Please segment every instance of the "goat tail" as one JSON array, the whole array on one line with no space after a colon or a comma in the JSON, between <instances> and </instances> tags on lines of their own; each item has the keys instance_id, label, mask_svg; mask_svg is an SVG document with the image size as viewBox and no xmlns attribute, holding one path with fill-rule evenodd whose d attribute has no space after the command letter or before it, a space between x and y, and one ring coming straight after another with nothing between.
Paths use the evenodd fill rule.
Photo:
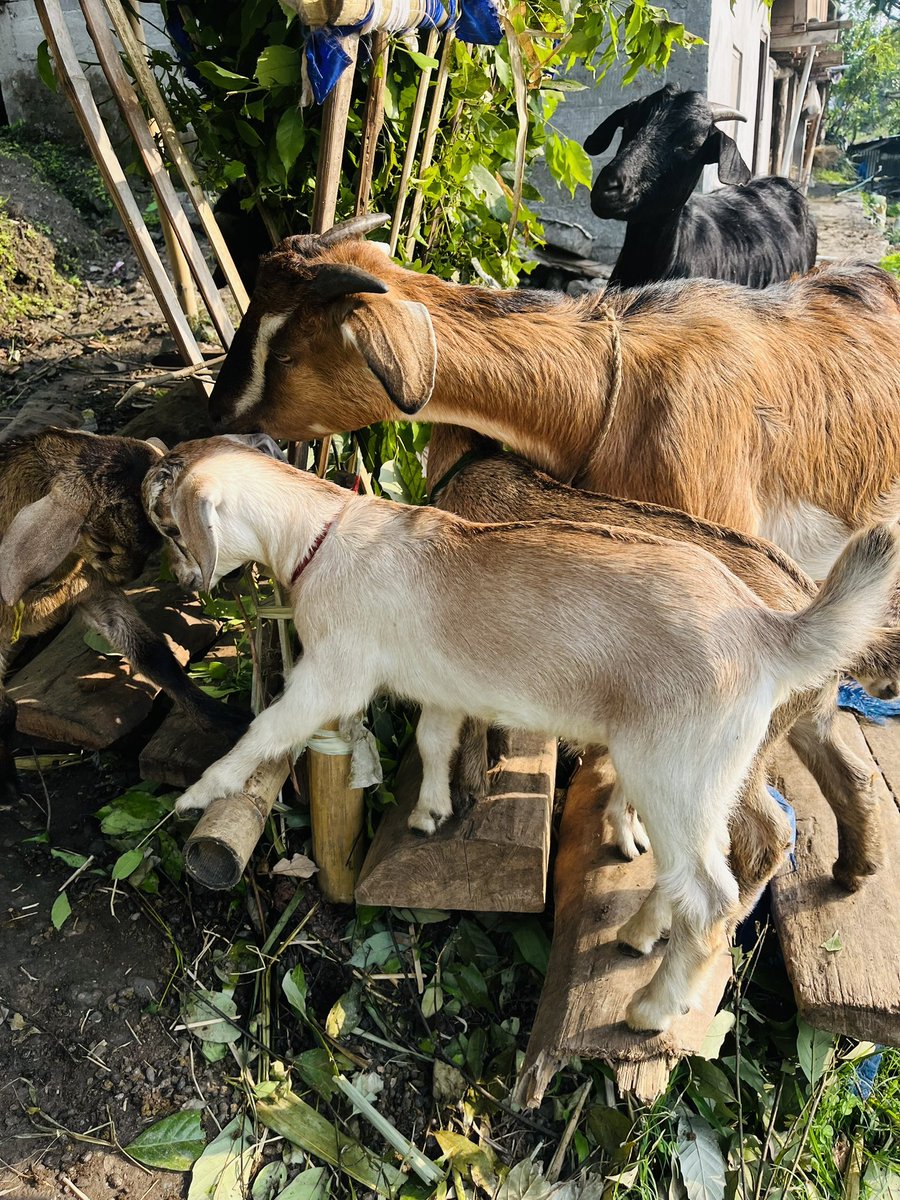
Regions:
<instances>
[{"instance_id":1,"label":"goat tail","mask_svg":"<svg viewBox=\"0 0 900 1200\"><path fill-rule=\"evenodd\" d=\"M871 644L882 636L893 593L900 578L900 525L895 522L873 525L854 535L832 568L814 600L805 610L783 617L788 643L781 648L780 663L784 681L793 689L804 689L818 686L863 656Z\"/></svg>"}]
</instances>

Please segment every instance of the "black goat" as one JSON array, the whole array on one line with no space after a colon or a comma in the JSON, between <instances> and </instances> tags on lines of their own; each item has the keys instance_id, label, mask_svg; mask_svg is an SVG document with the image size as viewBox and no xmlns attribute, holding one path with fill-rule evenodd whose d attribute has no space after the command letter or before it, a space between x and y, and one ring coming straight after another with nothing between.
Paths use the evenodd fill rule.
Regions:
<instances>
[{"instance_id":1,"label":"black goat","mask_svg":"<svg viewBox=\"0 0 900 1200\"><path fill-rule=\"evenodd\" d=\"M626 237L609 282L612 286L632 287L659 280L703 276L762 288L813 268L817 244L816 228L804 196L785 178L770 176L753 179L733 139L715 127L717 122L747 119L734 110L710 103L701 93L667 86L614 112L584 141L585 148L591 156L604 152L620 127L622 139L615 157L599 172L591 191L591 206L597 217L627 221ZM707 195L692 196L705 164L717 163L719 181L729 186Z\"/></svg>"}]
</instances>

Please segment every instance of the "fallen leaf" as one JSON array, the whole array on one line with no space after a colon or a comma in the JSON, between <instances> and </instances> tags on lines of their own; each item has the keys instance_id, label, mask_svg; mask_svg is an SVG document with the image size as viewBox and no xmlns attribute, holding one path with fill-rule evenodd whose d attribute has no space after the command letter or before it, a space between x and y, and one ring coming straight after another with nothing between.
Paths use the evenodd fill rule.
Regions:
<instances>
[{"instance_id":1,"label":"fallen leaf","mask_svg":"<svg viewBox=\"0 0 900 1200\"><path fill-rule=\"evenodd\" d=\"M282 858L272 867L272 874L302 879L310 878L319 868L309 857L296 852L291 859Z\"/></svg>"},{"instance_id":2,"label":"fallen leaf","mask_svg":"<svg viewBox=\"0 0 900 1200\"><path fill-rule=\"evenodd\" d=\"M830 953L836 953L843 949L843 944L839 933L837 929L831 937L821 944L820 948Z\"/></svg>"}]
</instances>

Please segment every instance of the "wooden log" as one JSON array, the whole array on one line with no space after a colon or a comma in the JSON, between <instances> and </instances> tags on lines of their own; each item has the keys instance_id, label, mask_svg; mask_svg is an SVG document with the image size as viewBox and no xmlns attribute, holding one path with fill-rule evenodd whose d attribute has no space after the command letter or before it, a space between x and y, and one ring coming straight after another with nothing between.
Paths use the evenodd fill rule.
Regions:
<instances>
[{"instance_id":1,"label":"wooden log","mask_svg":"<svg viewBox=\"0 0 900 1200\"><path fill-rule=\"evenodd\" d=\"M97 750L105 748L136 728L148 715L159 688L144 677L134 674L126 659L103 656L84 642L85 626L76 618L39 654L9 681L7 689L18 705L17 729L24 734ZM186 601L174 585L156 585L154 570L126 592L148 625L165 636L177 659L183 664L211 645L219 629L215 621L203 614L199 600Z\"/></svg>"},{"instance_id":2,"label":"wooden log","mask_svg":"<svg viewBox=\"0 0 900 1200\"><path fill-rule=\"evenodd\" d=\"M619 1090L647 1104L664 1091L672 1067L684 1055L698 1052L731 974L731 958L724 946L708 974L698 1003L664 1035L632 1032L624 1022L625 1009L635 991L650 981L664 953L662 944L641 959L627 956L617 948L616 931L637 909L654 883L655 871L651 852L627 863L606 840L603 815L614 776L606 758L593 769L581 768L569 786L562 820L554 875L555 923L548 969L526 1054L513 1096L521 1104L536 1108L558 1068L571 1057L598 1058L612 1067Z\"/></svg>"},{"instance_id":3,"label":"wooden log","mask_svg":"<svg viewBox=\"0 0 900 1200\"><path fill-rule=\"evenodd\" d=\"M789 748L776 754L778 782L797 815L796 869L786 866L772 882L772 909L799 1012L811 1025L862 1040L900 1046L900 957L897 952L897 932L900 927L900 812L876 764L872 763L882 825L885 860L883 867L854 894L847 894L832 880L831 869L837 854L837 834L834 816L813 779ZM857 719L845 712L839 716L840 731L855 754L872 761ZM834 952L823 948L837 933L842 947Z\"/></svg>"},{"instance_id":4,"label":"wooden log","mask_svg":"<svg viewBox=\"0 0 900 1200\"><path fill-rule=\"evenodd\" d=\"M397 198L391 224L390 244L390 252L392 256L396 253L407 195L408 188L416 153L432 71L432 67L424 67L421 73L412 115L407 145L398 188ZM433 58L437 46L438 30L432 29L429 33L426 49L426 56Z\"/></svg>"},{"instance_id":5,"label":"wooden log","mask_svg":"<svg viewBox=\"0 0 900 1200\"><path fill-rule=\"evenodd\" d=\"M369 203L378 138L383 127L384 115L384 99L389 57L389 39L385 32L380 31L373 34L371 45L372 64L363 119L362 135L359 156L359 174L355 215L361 215L366 212Z\"/></svg>"},{"instance_id":6,"label":"wooden log","mask_svg":"<svg viewBox=\"0 0 900 1200\"><path fill-rule=\"evenodd\" d=\"M900 805L900 748L900 720L893 718L883 725L860 720L859 727L867 745L893 796L896 804Z\"/></svg>"},{"instance_id":7,"label":"wooden log","mask_svg":"<svg viewBox=\"0 0 900 1200\"><path fill-rule=\"evenodd\" d=\"M230 749L232 742L230 735L217 735L213 730L202 730L193 725L182 712L174 708L166 717L141 753L139 763L142 777L174 788L185 789L195 782L205 769ZM205 656L205 662L218 662L230 667L237 664L237 651L233 638L229 637L218 643Z\"/></svg>"},{"instance_id":8,"label":"wooden log","mask_svg":"<svg viewBox=\"0 0 900 1200\"><path fill-rule=\"evenodd\" d=\"M439 122L444 102L449 76L450 57L455 38L452 30L445 33L435 84L431 108L425 132L421 159L418 173L420 178L430 166L433 156ZM420 186L415 193L411 210L406 246L406 259L412 259L424 202L424 194Z\"/></svg>"},{"instance_id":9,"label":"wooden log","mask_svg":"<svg viewBox=\"0 0 900 1200\"><path fill-rule=\"evenodd\" d=\"M242 793L214 800L200 818L185 844L184 859L186 870L196 881L211 889L222 890L234 887L239 881L264 828L273 805L280 792L291 766L290 760L286 758L260 765L248 781Z\"/></svg>"},{"instance_id":10,"label":"wooden log","mask_svg":"<svg viewBox=\"0 0 900 1200\"><path fill-rule=\"evenodd\" d=\"M344 144L358 50L359 34L349 33L343 39L343 45L351 61L334 86L323 107L322 126L312 220L312 231L318 233L330 228L334 224L341 174Z\"/></svg>"},{"instance_id":11,"label":"wooden log","mask_svg":"<svg viewBox=\"0 0 900 1200\"><path fill-rule=\"evenodd\" d=\"M107 14L100 0L80 0L80 5L103 71L135 142L158 202L161 216L165 216L185 258L223 345L227 349L234 335L234 329L202 252L190 226L161 157L146 119L119 56L119 52L107 22Z\"/></svg>"},{"instance_id":12,"label":"wooden log","mask_svg":"<svg viewBox=\"0 0 900 1200\"><path fill-rule=\"evenodd\" d=\"M349 786L350 752L333 723L312 738L306 752L313 858L318 867L318 882L325 899L335 903L353 903L355 885L360 872L365 852L364 835L365 807L363 790ZM346 753L337 753L341 748L346 748Z\"/></svg>"},{"instance_id":13,"label":"wooden log","mask_svg":"<svg viewBox=\"0 0 900 1200\"><path fill-rule=\"evenodd\" d=\"M127 54L137 82L158 126L169 157L176 167L236 303L239 312L242 316L249 305L249 299L234 262L193 166L182 144L154 75L148 66L142 45L130 23L120 0L104 0L118 36Z\"/></svg>"},{"instance_id":14,"label":"wooden log","mask_svg":"<svg viewBox=\"0 0 900 1200\"><path fill-rule=\"evenodd\" d=\"M129 187L95 103L70 36L59 0L35 0L36 9L55 63L58 78L83 131L86 141L134 248L142 269L159 304L182 356L189 363L203 363L203 358L145 224L140 210ZM193 384L205 396L210 395L213 386L198 376Z\"/></svg>"},{"instance_id":15,"label":"wooden log","mask_svg":"<svg viewBox=\"0 0 900 1200\"><path fill-rule=\"evenodd\" d=\"M356 902L370 905L479 911L534 912L544 908L556 756L556 743L531 734L511 733L506 752L492 775L489 795L463 817L454 819L427 839L406 829L407 818L418 798L421 768L417 752L410 751L399 770L395 791L397 804L384 814L356 887Z\"/></svg>"}]
</instances>

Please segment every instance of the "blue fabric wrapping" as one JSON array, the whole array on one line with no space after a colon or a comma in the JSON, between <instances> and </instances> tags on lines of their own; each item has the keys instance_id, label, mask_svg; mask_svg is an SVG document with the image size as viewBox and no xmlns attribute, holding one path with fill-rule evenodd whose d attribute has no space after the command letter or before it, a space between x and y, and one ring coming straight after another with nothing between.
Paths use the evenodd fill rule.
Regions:
<instances>
[{"instance_id":1,"label":"blue fabric wrapping","mask_svg":"<svg viewBox=\"0 0 900 1200\"><path fill-rule=\"evenodd\" d=\"M854 1092L865 1102L869 1099L873 1091L882 1060L882 1050L879 1046L876 1051L859 1062L855 1067L854 1076L851 1087Z\"/></svg>"},{"instance_id":2,"label":"blue fabric wrapping","mask_svg":"<svg viewBox=\"0 0 900 1200\"><path fill-rule=\"evenodd\" d=\"M422 22L422 28L455 29L456 34L462 41L496 46L502 40L503 32L494 0L426 0L426 13ZM310 31L305 48L307 74L316 104L323 103L350 62L350 57L343 48L341 39L344 34L364 28L373 15L371 7L364 20L352 26L326 27Z\"/></svg>"},{"instance_id":3,"label":"blue fabric wrapping","mask_svg":"<svg viewBox=\"0 0 900 1200\"><path fill-rule=\"evenodd\" d=\"M840 684L838 698L838 708L854 712L875 723L884 724L887 717L900 716L900 699L883 700L872 696L855 680L847 679Z\"/></svg>"}]
</instances>

